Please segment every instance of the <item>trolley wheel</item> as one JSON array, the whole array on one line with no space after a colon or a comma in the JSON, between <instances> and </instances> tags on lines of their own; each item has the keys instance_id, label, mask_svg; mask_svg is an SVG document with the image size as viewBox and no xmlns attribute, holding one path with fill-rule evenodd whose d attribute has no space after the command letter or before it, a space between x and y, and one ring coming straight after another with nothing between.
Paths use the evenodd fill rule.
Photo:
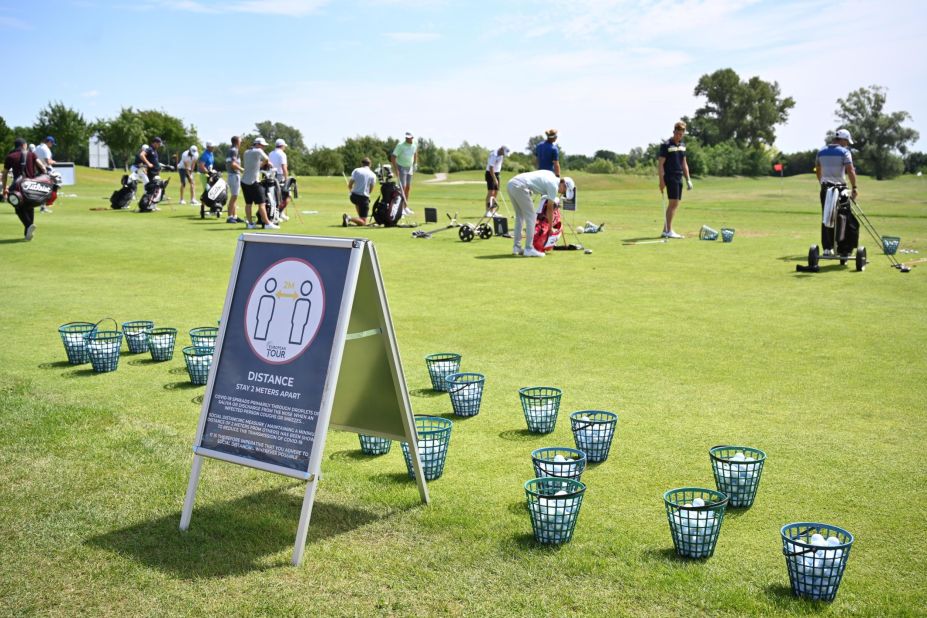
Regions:
<instances>
[{"instance_id":1,"label":"trolley wheel","mask_svg":"<svg viewBox=\"0 0 927 618\"><path fill-rule=\"evenodd\" d=\"M465 224L459 228L458 235L461 241L466 242L470 242L474 237L474 233L473 229L469 224Z\"/></svg>"},{"instance_id":2,"label":"trolley wheel","mask_svg":"<svg viewBox=\"0 0 927 618\"><path fill-rule=\"evenodd\" d=\"M820 250L818 245L814 245L810 247L808 255L808 264L809 268L814 268L818 266L819 262Z\"/></svg>"},{"instance_id":3,"label":"trolley wheel","mask_svg":"<svg viewBox=\"0 0 927 618\"><path fill-rule=\"evenodd\" d=\"M859 272L864 271L867 263L867 252L865 247L861 246L857 248L855 259L856 263L856 271Z\"/></svg>"},{"instance_id":4,"label":"trolley wheel","mask_svg":"<svg viewBox=\"0 0 927 618\"><path fill-rule=\"evenodd\" d=\"M218 220L220 218L222 214L222 210L221 209L217 209L215 212L215 216Z\"/></svg>"},{"instance_id":5,"label":"trolley wheel","mask_svg":"<svg viewBox=\"0 0 927 618\"><path fill-rule=\"evenodd\" d=\"M477 230L478 234L481 239L490 239L493 235L493 230L487 223L483 223L478 226Z\"/></svg>"}]
</instances>

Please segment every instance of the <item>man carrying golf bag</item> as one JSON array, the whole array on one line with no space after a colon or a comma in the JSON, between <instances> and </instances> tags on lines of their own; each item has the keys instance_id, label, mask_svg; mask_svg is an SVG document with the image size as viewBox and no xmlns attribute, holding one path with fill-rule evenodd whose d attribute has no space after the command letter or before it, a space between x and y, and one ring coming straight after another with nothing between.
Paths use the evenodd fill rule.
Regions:
<instances>
[{"instance_id":1,"label":"man carrying golf bag","mask_svg":"<svg viewBox=\"0 0 927 618\"><path fill-rule=\"evenodd\" d=\"M849 147L852 143L849 131L845 129L838 129L832 142L817 154L815 168L817 179L821 183L820 194L822 210L821 240L824 257L834 256L835 232L839 215L843 221L844 245L847 240L845 232L850 218L855 225L855 238L858 239L858 224L849 207L849 199L844 195L846 186L845 174L849 179L851 190L850 198L855 200L858 194L856 173ZM856 239L848 250L844 252L845 246L840 248L840 255L848 255L856 246ZM840 206L845 201L845 208Z\"/></svg>"},{"instance_id":2,"label":"man carrying golf bag","mask_svg":"<svg viewBox=\"0 0 927 618\"><path fill-rule=\"evenodd\" d=\"M36 207L52 203L56 196L56 192L60 184L60 176L54 173L45 173L44 168L34 152L26 151L26 141L18 137L14 143L14 147L5 157L2 178L2 197L13 206L17 215L24 227L24 240L32 241L35 229L34 219ZM6 185L11 172L13 179L11 185Z\"/></svg>"}]
</instances>

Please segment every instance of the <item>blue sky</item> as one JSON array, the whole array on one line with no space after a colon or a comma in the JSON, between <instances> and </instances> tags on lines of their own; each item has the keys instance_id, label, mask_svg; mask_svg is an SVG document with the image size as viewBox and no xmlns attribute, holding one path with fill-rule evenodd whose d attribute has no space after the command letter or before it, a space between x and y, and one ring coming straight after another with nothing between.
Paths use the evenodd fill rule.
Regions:
<instances>
[{"instance_id":1,"label":"blue sky","mask_svg":"<svg viewBox=\"0 0 927 618\"><path fill-rule=\"evenodd\" d=\"M922 40L927 18L927 2L828 0L780 1L724 0L593 0L466 2L431 0L228 0L222 3L197 0L122 1L56 0L42 2L0 1L0 33L8 59L1 115L10 126L33 124L39 110L54 99L82 112L87 120L112 117L124 106L163 110L195 126L202 140L227 141L232 134L249 132L259 120L281 122L300 128L308 145L336 146L352 135L398 136L408 130L448 148L464 142L524 149L529 137L552 127L560 130L560 142L567 152L591 154L601 148L622 152L669 137L674 120L693 112L702 102L691 94L700 76L730 66L744 79L755 75L779 83L783 94L796 99L788 124L778 128L776 145L788 152L819 147L827 130L835 128L836 99L859 87L877 84L888 88L888 111L905 110L914 116L909 125L923 134L915 149L927 150L927 69Z\"/></svg>"}]
</instances>

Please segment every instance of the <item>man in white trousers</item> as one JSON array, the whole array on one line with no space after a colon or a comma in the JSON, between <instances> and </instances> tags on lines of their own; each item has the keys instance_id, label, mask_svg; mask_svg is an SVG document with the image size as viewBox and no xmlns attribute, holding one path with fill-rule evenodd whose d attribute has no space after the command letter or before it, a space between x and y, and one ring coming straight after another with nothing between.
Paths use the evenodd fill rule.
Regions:
<instances>
[{"instance_id":1,"label":"man in white trousers","mask_svg":"<svg viewBox=\"0 0 927 618\"><path fill-rule=\"evenodd\" d=\"M575 193L575 184L572 178L568 177L559 178L550 170L538 170L520 174L512 178L507 184L507 191L513 203L515 212L515 223L513 255L523 255L527 257L544 257L545 253L537 251L533 246L536 220L536 212L532 197L533 193L545 197L559 207L560 201L560 195L564 195L567 199L571 199ZM525 246L521 247L521 238L523 227L525 234Z\"/></svg>"}]
</instances>

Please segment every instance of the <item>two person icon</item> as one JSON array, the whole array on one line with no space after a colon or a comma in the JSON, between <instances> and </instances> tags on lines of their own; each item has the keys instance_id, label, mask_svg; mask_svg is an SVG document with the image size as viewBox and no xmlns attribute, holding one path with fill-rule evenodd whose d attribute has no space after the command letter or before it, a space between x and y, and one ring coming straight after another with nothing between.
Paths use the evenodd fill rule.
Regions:
<instances>
[{"instance_id":1,"label":"two person icon","mask_svg":"<svg viewBox=\"0 0 927 618\"><path fill-rule=\"evenodd\" d=\"M264 282L265 293L259 298L255 319L253 338L260 341L266 341L277 310L277 297L284 297L280 292L275 296L278 285L276 278L268 277ZM311 281L306 280L301 283L298 294L291 295L296 297L290 316L290 327L288 339L289 344L302 345L311 310L311 301L309 297L314 289Z\"/></svg>"}]
</instances>

